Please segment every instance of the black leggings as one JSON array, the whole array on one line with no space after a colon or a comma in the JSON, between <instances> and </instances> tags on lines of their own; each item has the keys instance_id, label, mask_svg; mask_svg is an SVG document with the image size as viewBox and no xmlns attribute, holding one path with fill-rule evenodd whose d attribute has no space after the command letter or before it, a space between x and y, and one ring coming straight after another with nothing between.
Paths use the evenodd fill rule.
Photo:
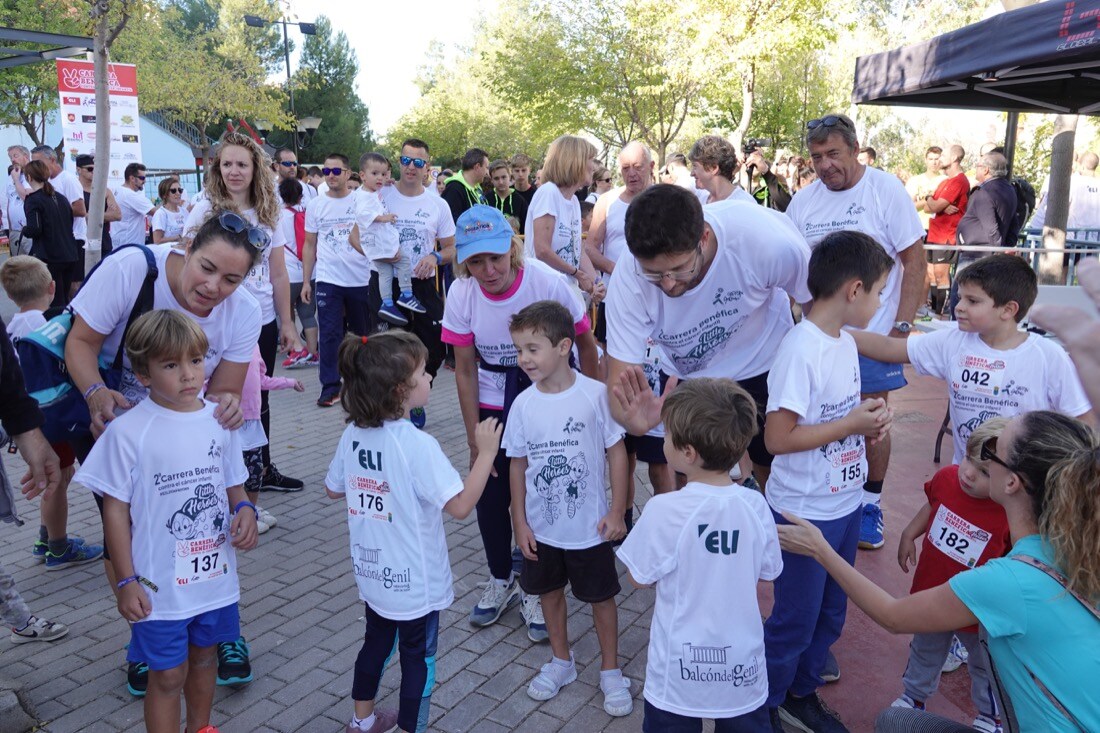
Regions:
<instances>
[{"instance_id":1,"label":"black leggings","mask_svg":"<svg viewBox=\"0 0 1100 733\"><path fill-rule=\"evenodd\" d=\"M398 725L401 730L419 733L426 731L432 688L434 684L439 622L439 611L433 611L420 618L404 621L397 621L384 618L372 609L369 604L364 604L366 624L363 644L356 659L353 678L352 698L356 701L373 701L377 694L383 670L396 647L400 652L401 677L399 699Z\"/></svg>"},{"instance_id":2,"label":"black leggings","mask_svg":"<svg viewBox=\"0 0 1100 733\"><path fill-rule=\"evenodd\" d=\"M512 526L510 512L510 485L509 476L510 460L507 456L505 450L500 448L494 461L497 476L489 476L484 490L476 506L478 525L485 550L490 573L497 580L507 580L512 572L513 566L511 554L512 544ZM494 417L503 422L503 411L480 408L479 413L479 421Z\"/></svg>"},{"instance_id":3,"label":"black leggings","mask_svg":"<svg viewBox=\"0 0 1100 733\"><path fill-rule=\"evenodd\" d=\"M258 344L265 364L265 370L268 377L273 376L278 348L279 332L277 321L273 320L261 328ZM270 423L269 396L267 390L261 390L261 406L260 419L265 435L270 443ZM265 444L262 448L262 464L265 471L271 462L269 444Z\"/></svg>"}]
</instances>

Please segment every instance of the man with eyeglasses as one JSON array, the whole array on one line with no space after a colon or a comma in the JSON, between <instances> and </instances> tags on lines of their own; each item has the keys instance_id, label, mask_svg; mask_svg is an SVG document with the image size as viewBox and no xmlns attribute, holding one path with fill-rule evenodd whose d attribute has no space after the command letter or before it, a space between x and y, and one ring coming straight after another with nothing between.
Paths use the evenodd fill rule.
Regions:
<instances>
[{"instance_id":1,"label":"man with eyeglasses","mask_svg":"<svg viewBox=\"0 0 1100 733\"><path fill-rule=\"evenodd\" d=\"M861 231L875 239L895 261L881 295L881 304L866 330L905 339L910 332L917 307L924 302L926 267L923 243L924 229L912 200L900 180L891 174L858 163L859 144L854 124L850 118L837 114L809 121L805 138L818 179L795 194L786 212L812 248L830 233L841 230ZM877 549L884 545L884 528L880 499L890 457L890 436L867 445L868 477L864 485L864 505L859 544L861 549ZM862 399L888 399L889 393L906 385L901 365L878 362L861 356L859 361Z\"/></svg>"},{"instance_id":2,"label":"man with eyeglasses","mask_svg":"<svg viewBox=\"0 0 1100 733\"><path fill-rule=\"evenodd\" d=\"M768 375L783 337L793 326L789 298L801 304L810 300L807 284L809 249L791 222L779 213L748 201L729 199L702 207L694 194L677 185L659 184L640 192L629 205L625 215L626 251L618 258L607 290L607 347L612 416L632 435L644 435L659 423L662 400L654 396L641 367L649 338L657 345L664 371L677 379L718 377L734 379L752 395L758 406L759 431L748 447L758 485L765 488L772 460L763 440Z\"/></svg>"},{"instance_id":3,"label":"man with eyeglasses","mask_svg":"<svg viewBox=\"0 0 1100 733\"><path fill-rule=\"evenodd\" d=\"M121 220L112 225L112 241L119 246L136 243L145 244L147 218L155 213L156 208L143 192L146 179L146 167L140 163L129 163L124 170L124 183L116 190L115 194L121 213Z\"/></svg>"},{"instance_id":4,"label":"man with eyeglasses","mask_svg":"<svg viewBox=\"0 0 1100 733\"><path fill-rule=\"evenodd\" d=\"M277 192L280 183L284 180L298 178L298 162L294 151L288 148L279 148L276 152L274 158L274 166L276 175L274 184ZM311 200L317 196L317 191L310 185L303 185L303 194L300 206L304 209L305 205Z\"/></svg>"},{"instance_id":5,"label":"man with eyeglasses","mask_svg":"<svg viewBox=\"0 0 1100 733\"><path fill-rule=\"evenodd\" d=\"M101 256L107 256L113 249L113 241L111 237L110 228L111 223L121 221L121 210L112 191L108 187L105 192L105 210L101 235ZM77 176L84 192L84 199L86 207L90 202L94 171L94 156L85 154L76 156ZM83 256L80 264L83 268Z\"/></svg>"},{"instance_id":6,"label":"man with eyeglasses","mask_svg":"<svg viewBox=\"0 0 1100 733\"><path fill-rule=\"evenodd\" d=\"M84 201L83 190L75 175L70 171L64 170L59 162L57 151L48 145L41 145L32 149L31 156L33 160L39 160L47 165L51 177L50 182L54 189L63 195L71 203L73 218L73 237L81 247L85 241L87 225L86 220L87 210Z\"/></svg>"}]
</instances>

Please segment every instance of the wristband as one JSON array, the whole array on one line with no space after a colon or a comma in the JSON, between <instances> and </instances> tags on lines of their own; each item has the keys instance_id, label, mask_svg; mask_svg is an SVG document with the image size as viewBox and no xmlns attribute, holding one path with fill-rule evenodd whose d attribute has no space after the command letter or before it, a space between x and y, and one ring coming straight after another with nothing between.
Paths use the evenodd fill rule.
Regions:
<instances>
[{"instance_id":1,"label":"wristband","mask_svg":"<svg viewBox=\"0 0 1100 733\"><path fill-rule=\"evenodd\" d=\"M87 401L93 394L102 389L106 389L107 388L105 384L101 382L97 382L89 387L83 394L83 398Z\"/></svg>"},{"instance_id":2,"label":"wristband","mask_svg":"<svg viewBox=\"0 0 1100 733\"><path fill-rule=\"evenodd\" d=\"M125 586L133 582L139 581L139 577L135 575L123 579L117 582L116 587L121 590Z\"/></svg>"},{"instance_id":3,"label":"wristband","mask_svg":"<svg viewBox=\"0 0 1100 733\"><path fill-rule=\"evenodd\" d=\"M575 272L571 273L571 276L574 277L578 274L579 270L579 267L575 266L574 271Z\"/></svg>"},{"instance_id":4,"label":"wristband","mask_svg":"<svg viewBox=\"0 0 1100 733\"><path fill-rule=\"evenodd\" d=\"M249 501L245 500L238 503L233 509L233 513L236 514L240 511L242 507L248 507L253 509L254 513L258 516L258 512L254 504Z\"/></svg>"},{"instance_id":5,"label":"wristband","mask_svg":"<svg viewBox=\"0 0 1100 733\"><path fill-rule=\"evenodd\" d=\"M443 262L443 258L441 252L436 251L431 254L436 258L437 262L440 266Z\"/></svg>"}]
</instances>

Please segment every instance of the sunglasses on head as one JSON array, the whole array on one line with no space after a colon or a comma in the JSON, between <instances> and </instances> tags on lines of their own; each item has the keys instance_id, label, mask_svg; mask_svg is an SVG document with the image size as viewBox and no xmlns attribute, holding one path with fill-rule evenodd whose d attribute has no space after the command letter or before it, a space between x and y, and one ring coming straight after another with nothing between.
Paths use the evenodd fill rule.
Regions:
<instances>
[{"instance_id":1,"label":"sunglasses on head","mask_svg":"<svg viewBox=\"0 0 1100 733\"><path fill-rule=\"evenodd\" d=\"M838 126L842 126L847 127L848 125L844 119L835 115L829 115L822 118L810 120L806 126L807 130L814 130L820 127L824 127L828 128Z\"/></svg>"},{"instance_id":2,"label":"sunglasses on head","mask_svg":"<svg viewBox=\"0 0 1100 733\"><path fill-rule=\"evenodd\" d=\"M282 160L284 161L279 161L279 165L287 168L291 167L295 167L298 165L297 161Z\"/></svg>"},{"instance_id":3,"label":"sunglasses on head","mask_svg":"<svg viewBox=\"0 0 1100 733\"><path fill-rule=\"evenodd\" d=\"M424 168L427 163L426 160L419 158L413 158L406 156L400 156L400 162L402 166L408 166L412 164L418 169Z\"/></svg>"},{"instance_id":4,"label":"sunglasses on head","mask_svg":"<svg viewBox=\"0 0 1100 733\"><path fill-rule=\"evenodd\" d=\"M179 187L170 187L168 190L170 194L182 194L185 190Z\"/></svg>"},{"instance_id":5,"label":"sunglasses on head","mask_svg":"<svg viewBox=\"0 0 1100 733\"><path fill-rule=\"evenodd\" d=\"M218 218L220 226L226 230L238 234L247 231L248 241L253 247L262 251L270 245L270 237L264 230L253 225L242 217L235 213L226 211L221 213Z\"/></svg>"},{"instance_id":6,"label":"sunglasses on head","mask_svg":"<svg viewBox=\"0 0 1100 733\"><path fill-rule=\"evenodd\" d=\"M336 167L330 168L326 167L321 169L321 172L323 176L334 175L339 176L346 170L341 167Z\"/></svg>"}]
</instances>

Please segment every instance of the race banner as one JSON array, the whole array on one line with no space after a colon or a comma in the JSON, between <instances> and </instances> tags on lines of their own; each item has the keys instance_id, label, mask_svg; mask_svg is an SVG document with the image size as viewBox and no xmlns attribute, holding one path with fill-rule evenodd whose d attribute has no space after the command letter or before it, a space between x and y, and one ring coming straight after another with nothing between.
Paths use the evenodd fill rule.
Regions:
<instances>
[{"instance_id":1,"label":"race banner","mask_svg":"<svg viewBox=\"0 0 1100 733\"><path fill-rule=\"evenodd\" d=\"M66 155L65 167L73 171L77 154L94 154L96 145L96 110L94 62L78 60L56 60L60 102L59 111L64 138L64 147ZM110 151L109 186L113 188L124 182L123 175L127 163L142 161L140 138L136 66L128 64L109 64Z\"/></svg>"}]
</instances>

